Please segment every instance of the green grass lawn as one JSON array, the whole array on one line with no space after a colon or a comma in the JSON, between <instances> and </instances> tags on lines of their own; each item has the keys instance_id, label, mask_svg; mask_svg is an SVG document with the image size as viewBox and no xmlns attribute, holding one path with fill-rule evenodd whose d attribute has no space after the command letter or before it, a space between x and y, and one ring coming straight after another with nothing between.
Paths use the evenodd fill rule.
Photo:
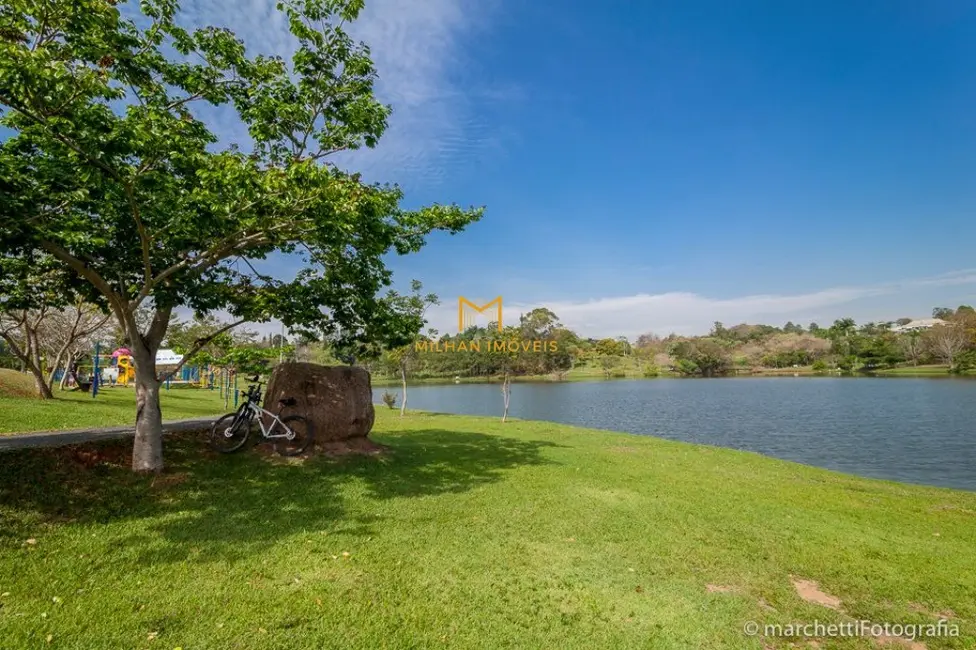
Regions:
<instances>
[{"instance_id":1,"label":"green grass lawn","mask_svg":"<svg viewBox=\"0 0 976 650\"><path fill-rule=\"evenodd\" d=\"M214 456L192 435L166 439L167 472L155 478L128 473L128 445L119 442L79 449L18 451L0 454L0 648L106 649L449 648L874 648L868 639L821 639L817 647L797 639L749 637L742 632L745 623L837 622L866 619L879 623L928 624L945 615L962 636L921 639L927 648L976 648L976 494L861 479L735 451L546 423L412 413L402 420L380 408L373 438L391 448L385 456L287 462L252 449L233 456ZM841 600L834 609L802 599L793 584L814 580L822 591Z\"/></svg>"},{"instance_id":2,"label":"green grass lawn","mask_svg":"<svg viewBox=\"0 0 976 650\"><path fill-rule=\"evenodd\" d=\"M889 369L879 370L875 374L888 375L907 375L930 376L951 376L946 365L930 365L912 366L908 365Z\"/></svg>"},{"instance_id":3,"label":"green grass lawn","mask_svg":"<svg viewBox=\"0 0 976 650\"><path fill-rule=\"evenodd\" d=\"M111 387L102 389L94 399L91 394L78 391L55 391L55 400L47 400L18 396L11 388L15 386L20 374L12 371L0 371L0 386L6 386L8 390L0 392L0 435L21 432L107 426L129 425L135 421L135 392L133 387ZM225 412L224 402L217 391L189 388L174 388L161 390L161 402L164 419L172 420L207 416ZM29 386L33 387L33 381L28 378Z\"/></svg>"}]
</instances>

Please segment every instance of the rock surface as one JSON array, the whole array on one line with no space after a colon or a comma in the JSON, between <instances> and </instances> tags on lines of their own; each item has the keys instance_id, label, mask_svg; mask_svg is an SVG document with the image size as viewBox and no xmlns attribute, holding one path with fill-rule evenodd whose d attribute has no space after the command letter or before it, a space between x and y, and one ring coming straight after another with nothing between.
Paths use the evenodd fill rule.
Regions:
<instances>
[{"instance_id":1,"label":"rock surface","mask_svg":"<svg viewBox=\"0 0 976 650\"><path fill-rule=\"evenodd\" d=\"M352 447L360 447L374 424L375 413L372 401L370 374L361 368L346 366L326 366L298 362L278 364L271 375L263 403L264 408L272 412L278 412L280 399L293 398L296 404L282 408L281 415L302 414L314 425L315 445L322 449L330 449L336 443L354 441Z\"/></svg>"}]
</instances>

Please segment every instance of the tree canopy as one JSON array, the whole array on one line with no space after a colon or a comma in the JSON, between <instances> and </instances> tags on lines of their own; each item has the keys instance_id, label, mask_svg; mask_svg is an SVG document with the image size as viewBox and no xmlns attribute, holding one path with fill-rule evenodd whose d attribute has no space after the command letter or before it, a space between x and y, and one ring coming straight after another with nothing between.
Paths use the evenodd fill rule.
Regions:
<instances>
[{"instance_id":1,"label":"tree canopy","mask_svg":"<svg viewBox=\"0 0 976 650\"><path fill-rule=\"evenodd\" d=\"M14 132L0 146L0 253L8 270L6 283L29 286L29 268L52 267L65 290L114 314L136 359L138 404L135 468L156 470L162 466L155 357L175 308L182 306L201 314L225 311L237 322L279 319L287 326L362 345L373 340L405 344L413 334L413 322L380 295L392 278L382 259L389 253L407 254L419 250L434 229L455 233L480 216L482 210L437 204L415 210L401 209L402 192L398 186L371 184L328 160L334 153L376 145L392 111L374 97L375 71L367 45L353 41L342 28L362 10L363 0L295 0L279 3L298 47L289 61L279 56L251 56L233 32L214 26L190 31L178 26L176 0L143 0L138 21L109 0L11 0L0 11L0 124ZM248 129L250 143L224 143L193 111L202 104L230 106ZM274 254L290 255L299 267L292 277L280 277L260 268L260 261ZM141 327L135 315L142 306L152 307L149 322Z\"/></svg>"}]
</instances>

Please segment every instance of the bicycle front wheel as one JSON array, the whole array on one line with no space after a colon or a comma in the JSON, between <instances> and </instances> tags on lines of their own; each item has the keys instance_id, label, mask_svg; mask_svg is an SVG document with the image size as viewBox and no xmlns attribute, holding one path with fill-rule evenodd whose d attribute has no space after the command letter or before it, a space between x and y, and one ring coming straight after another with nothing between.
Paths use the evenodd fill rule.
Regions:
<instances>
[{"instance_id":1,"label":"bicycle front wheel","mask_svg":"<svg viewBox=\"0 0 976 650\"><path fill-rule=\"evenodd\" d=\"M210 438L210 446L216 451L223 453L230 453L238 450L246 443L250 430L250 418L240 412L235 412L226 415L217 420L211 429Z\"/></svg>"},{"instance_id":2,"label":"bicycle front wheel","mask_svg":"<svg viewBox=\"0 0 976 650\"><path fill-rule=\"evenodd\" d=\"M290 415L281 419L288 437L278 438L274 449L283 456L295 456L301 454L312 444L314 437L313 425L303 415Z\"/></svg>"}]
</instances>

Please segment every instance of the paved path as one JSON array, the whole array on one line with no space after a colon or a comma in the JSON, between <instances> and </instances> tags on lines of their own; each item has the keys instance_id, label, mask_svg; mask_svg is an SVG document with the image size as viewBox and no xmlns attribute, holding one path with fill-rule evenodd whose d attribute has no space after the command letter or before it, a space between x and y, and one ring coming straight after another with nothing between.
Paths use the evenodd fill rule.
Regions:
<instances>
[{"instance_id":1,"label":"paved path","mask_svg":"<svg viewBox=\"0 0 976 650\"><path fill-rule=\"evenodd\" d=\"M0 452L33 447L55 447L81 443L130 437L134 435L134 426L129 426L49 431L0 435ZM163 427L164 433L168 433L206 429L210 428L217 417L180 420L164 422Z\"/></svg>"}]
</instances>

